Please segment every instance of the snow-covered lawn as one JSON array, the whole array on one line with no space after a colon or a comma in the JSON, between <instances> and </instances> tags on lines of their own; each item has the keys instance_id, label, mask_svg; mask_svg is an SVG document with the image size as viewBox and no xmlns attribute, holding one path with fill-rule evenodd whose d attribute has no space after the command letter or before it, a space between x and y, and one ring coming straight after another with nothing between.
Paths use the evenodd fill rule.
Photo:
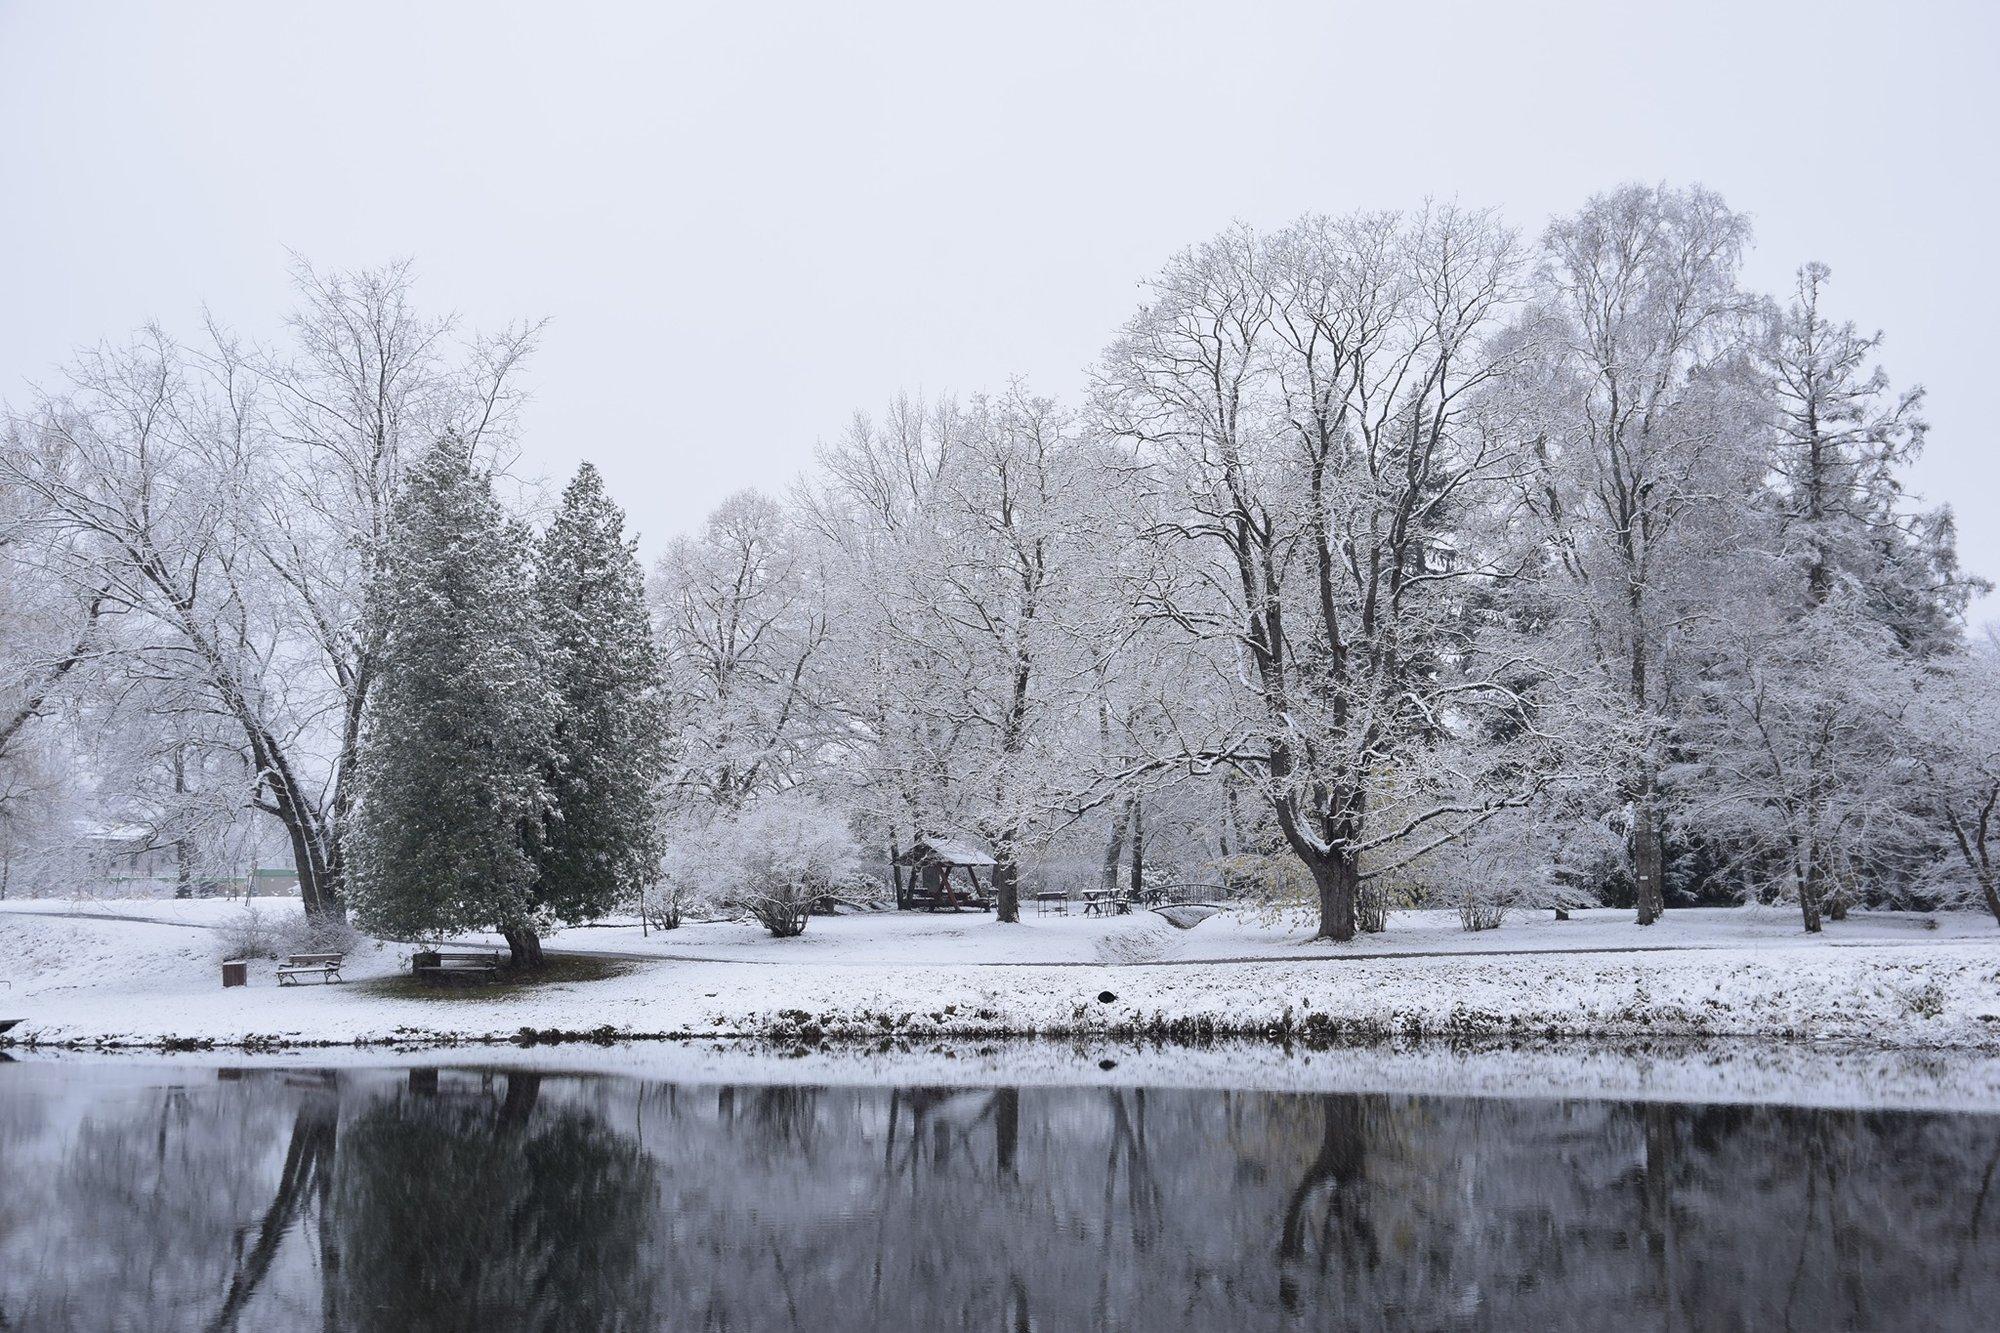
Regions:
<instances>
[{"instance_id":1,"label":"snow-covered lawn","mask_svg":"<svg viewBox=\"0 0 2000 1333\"><path fill-rule=\"evenodd\" d=\"M1861 914L1806 938L1789 911L1757 908L1684 910L1643 931L1623 911L1588 911L1565 923L1530 913L1496 931L1466 934L1449 913L1398 913L1386 932L1344 945L1310 942L1305 928L1228 914L1181 932L1150 913L1111 918L1037 916L1003 927L989 916L900 914L816 919L803 938L776 941L751 924L700 924L643 936L635 924L576 929L553 936L550 947L636 956L635 966L619 976L455 1003L378 994L358 983L397 972L410 947L369 941L350 957L346 986L277 988L270 963L254 964L248 988L220 989L216 931L240 906L219 901L0 902L0 1016L29 1019L14 1035L44 1041L270 1040L296 1043L505 1038L525 1028L649 1035L896 1035L1279 1030L1321 1039L1387 1035L1654 1035L1822 1037L1885 1046L2000 1046L2000 930L1982 915ZM274 921L298 912L296 900L259 900Z\"/></svg>"},{"instance_id":2,"label":"snow-covered lawn","mask_svg":"<svg viewBox=\"0 0 2000 1333\"><path fill-rule=\"evenodd\" d=\"M1980 912L1857 912L1815 937L1802 934L1797 911L1789 907L1675 909L1653 927L1638 927L1628 909L1592 909L1557 922L1548 911L1518 912L1495 931L1465 932L1452 911L1393 912L1386 930L1339 945L1313 938L1305 918L1273 921L1255 912L1227 912L1187 931L1176 930L1151 911L1115 916L1041 915L1029 904L1019 925L1001 927L989 913L891 913L815 918L802 937L778 940L752 921L690 922L671 932L643 931L636 920L618 920L551 933L550 948L719 961L879 966L957 964L1076 964L1354 957L1387 954L1691 948L1820 949L1845 945L1977 943L2000 946L2000 927ZM59 914L219 928L243 911L241 900L107 899L15 899L0 901L0 922L7 913ZM258 898L255 910L271 925L299 916L297 898Z\"/></svg>"},{"instance_id":3,"label":"snow-covered lawn","mask_svg":"<svg viewBox=\"0 0 2000 1333\"><path fill-rule=\"evenodd\" d=\"M1302 920L1270 921L1255 913L1226 912L1186 932L1143 910L1125 917L1038 916L1030 906L1018 926L999 927L990 915L901 913L817 918L803 937L779 941L751 922L690 923L673 932L643 934L636 924L570 930L550 939L555 947L722 960L870 965L1190 962L1362 956L1409 953L1504 952L1594 949L1822 947L1845 944L1902 944L1976 941L2000 947L2000 927L1982 913L1857 913L1814 938L1803 935L1795 909L1757 908L1676 910L1650 929L1638 927L1629 910L1595 909L1558 923L1549 912L1520 913L1495 931L1466 932L1449 910L1392 913L1386 930L1339 945L1311 939L1312 927Z\"/></svg>"}]
</instances>

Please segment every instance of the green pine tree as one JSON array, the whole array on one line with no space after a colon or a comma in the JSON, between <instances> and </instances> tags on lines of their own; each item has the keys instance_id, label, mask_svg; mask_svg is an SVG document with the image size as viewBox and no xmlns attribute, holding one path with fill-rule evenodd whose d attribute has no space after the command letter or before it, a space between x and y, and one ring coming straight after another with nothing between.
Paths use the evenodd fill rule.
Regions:
<instances>
[{"instance_id":1,"label":"green pine tree","mask_svg":"<svg viewBox=\"0 0 2000 1333\"><path fill-rule=\"evenodd\" d=\"M565 921L588 919L634 899L656 872L660 851L657 804L665 763L666 728L661 670L645 606L643 576L632 542L625 537L622 511L607 497L597 469L581 465L538 549L535 588L552 684L558 697L553 764L547 776L555 807L532 851L540 872L534 893L539 910Z\"/></svg>"},{"instance_id":2,"label":"green pine tree","mask_svg":"<svg viewBox=\"0 0 2000 1333\"><path fill-rule=\"evenodd\" d=\"M520 964L540 963L539 933L549 916L535 896L536 867L529 851L545 820L556 711L533 591L533 535L504 509L464 441L448 435L408 471L398 501L377 595L385 641L369 705L362 760L364 799L356 818L354 900L359 922L373 933L428 940L471 929L501 930Z\"/></svg>"}]
</instances>

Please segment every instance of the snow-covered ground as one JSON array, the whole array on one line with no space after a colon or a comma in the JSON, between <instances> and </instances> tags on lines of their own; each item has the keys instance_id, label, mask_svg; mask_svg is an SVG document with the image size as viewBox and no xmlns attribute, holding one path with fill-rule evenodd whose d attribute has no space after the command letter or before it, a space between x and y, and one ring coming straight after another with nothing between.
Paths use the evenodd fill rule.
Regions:
<instances>
[{"instance_id":1,"label":"snow-covered ground","mask_svg":"<svg viewBox=\"0 0 2000 1333\"><path fill-rule=\"evenodd\" d=\"M776 941L751 924L696 924L662 935L619 924L556 934L550 947L622 955L630 964L621 976L474 999L387 997L355 983L397 972L410 947L370 941L351 956L345 986L276 988L269 963L254 964L248 988L220 989L218 927L240 908L218 901L0 902L0 1017L25 1017L16 1040L143 1043L182 1039L284 1044L506 1039L526 1029L630 1035L892 1037L1018 1033L1102 1036L1266 1031L1318 1041L1385 1036L1661 1036L1822 1038L1881 1047L2000 1047L2000 930L1977 913L1859 913L1815 938L1802 936L1790 911L1760 908L1684 910L1643 931L1623 911L1587 911L1564 923L1530 913L1496 931L1466 934L1449 913L1398 913L1386 932L1344 945L1309 942L1306 929L1230 913L1181 932L1149 912L1118 918L1034 917L1003 927L987 916L899 914L816 919L803 938ZM297 913L296 900L259 900L271 920Z\"/></svg>"}]
</instances>

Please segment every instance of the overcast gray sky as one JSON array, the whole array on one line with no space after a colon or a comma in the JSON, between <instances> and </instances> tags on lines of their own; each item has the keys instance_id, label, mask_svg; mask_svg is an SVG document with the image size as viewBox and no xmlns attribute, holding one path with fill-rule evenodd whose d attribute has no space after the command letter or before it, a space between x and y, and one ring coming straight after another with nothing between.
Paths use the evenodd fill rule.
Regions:
<instances>
[{"instance_id":1,"label":"overcast gray sky","mask_svg":"<svg viewBox=\"0 0 2000 1333\"><path fill-rule=\"evenodd\" d=\"M899 389L964 393L1023 374L1043 391L1068 396L1163 256L1236 220L1275 225L1303 211L1413 205L1429 194L1500 206L1527 231L1624 179L1706 182L1757 220L1753 281L1775 291L1807 257L1832 264L1837 309L1890 335L1883 359L1899 382L1924 381L1934 430L1919 486L1958 509L1967 564L2000 575L2000 467L1978 407L1996 365L1996 6L1985 3L1523 3L907 5L89 4L0 0L0 391L14 399L77 346L155 318L188 331L205 301L230 323L267 333L286 302L287 249L335 267L415 256L425 302L483 324L552 316L532 377L526 464L554 476L595 459L653 549L736 488L789 479L858 407L874 408Z\"/></svg>"}]
</instances>

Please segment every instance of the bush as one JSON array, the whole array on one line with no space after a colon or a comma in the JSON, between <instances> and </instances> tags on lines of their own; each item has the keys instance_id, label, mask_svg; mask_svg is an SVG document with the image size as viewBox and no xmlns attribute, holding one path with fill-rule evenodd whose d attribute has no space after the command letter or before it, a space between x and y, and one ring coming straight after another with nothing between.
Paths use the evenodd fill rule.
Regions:
<instances>
[{"instance_id":1,"label":"bush","mask_svg":"<svg viewBox=\"0 0 2000 1333\"><path fill-rule=\"evenodd\" d=\"M802 879L780 879L761 891L743 891L738 894L739 903L776 938L790 938L803 933L815 902L827 889L822 883Z\"/></svg>"},{"instance_id":2,"label":"bush","mask_svg":"<svg viewBox=\"0 0 2000 1333\"><path fill-rule=\"evenodd\" d=\"M217 946L223 959L271 958L275 953L272 924L255 904L249 904L227 915L216 931Z\"/></svg>"},{"instance_id":3,"label":"bush","mask_svg":"<svg viewBox=\"0 0 2000 1333\"><path fill-rule=\"evenodd\" d=\"M319 914L310 915L286 913L272 918L253 902L229 914L217 929L218 946L223 958L270 959L293 953L352 952L365 938L342 916Z\"/></svg>"},{"instance_id":4,"label":"bush","mask_svg":"<svg viewBox=\"0 0 2000 1333\"><path fill-rule=\"evenodd\" d=\"M713 896L747 912L780 939L802 934L814 904L851 872L855 855L853 837L839 813L800 797L770 797L734 817L716 817L703 826L683 829L663 863L666 885L682 885L685 892L700 892L695 886L714 885Z\"/></svg>"},{"instance_id":5,"label":"bush","mask_svg":"<svg viewBox=\"0 0 2000 1333\"><path fill-rule=\"evenodd\" d=\"M272 931L274 950L279 953L352 952L365 938L343 915L321 913L288 916Z\"/></svg>"},{"instance_id":6,"label":"bush","mask_svg":"<svg viewBox=\"0 0 2000 1333\"><path fill-rule=\"evenodd\" d=\"M647 925L654 930L667 931L677 929L683 922L688 904L688 892L677 880L646 885L639 892L637 905L639 914Z\"/></svg>"},{"instance_id":7,"label":"bush","mask_svg":"<svg viewBox=\"0 0 2000 1333\"><path fill-rule=\"evenodd\" d=\"M1497 897L1473 893L1462 896L1458 904L1458 912L1462 927L1467 931L1478 931L1496 928L1503 924L1508 910L1508 904Z\"/></svg>"}]
</instances>

